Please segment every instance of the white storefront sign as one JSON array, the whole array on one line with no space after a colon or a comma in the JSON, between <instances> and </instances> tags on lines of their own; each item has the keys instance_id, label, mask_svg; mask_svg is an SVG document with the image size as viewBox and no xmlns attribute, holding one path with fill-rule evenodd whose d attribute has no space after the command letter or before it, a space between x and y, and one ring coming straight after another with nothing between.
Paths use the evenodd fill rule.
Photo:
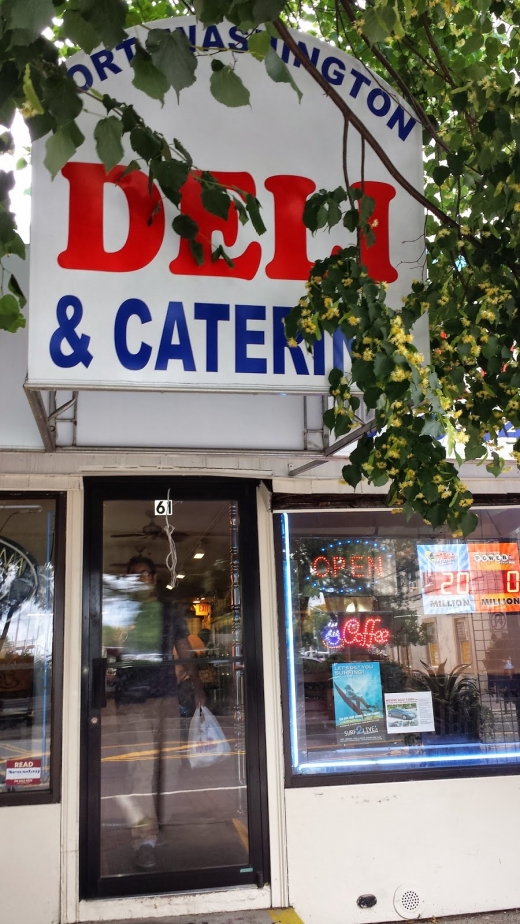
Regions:
<instances>
[{"instance_id":1,"label":"white storefront sign","mask_svg":"<svg viewBox=\"0 0 520 924\"><path fill-rule=\"evenodd\" d=\"M33 151L33 196L30 300L29 384L34 387L144 389L295 393L327 392L327 373L333 365L349 368L348 348L341 333L324 339L312 357L301 347L289 348L284 338L283 317L302 296L311 262L355 241L342 225L313 237L302 225L304 201L317 189L345 186L342 164L343 120L339 111L279 40L275 43L303 94L301 104L291 86L272 82L261 63L243 52L247 41L233 25L204 28L191 17L154 23L154 27L182 28L195 46L227 49L221 59L233 63L251 94L250 107L226 108L209 94L211 54L199 58L197 82L177 97L170 89L162 106L132 86L132 37L113 50L73 56L67 66L79 85L132 104L169 142L178 137L190 152L198 169L213 171L222 182L258 196L268 233L258 238L250 224L241 225L233 208L227 221L200 211L199 184L190 177L185 208L195 210L207 252L222 243L234 262L232 269L222 260L199 267L170 225L178 211L154 189L155 215L149 223L148 179L140 170L121 176L135 154L127 147L125 161L106 176L95 151L93 110L105 117L103 106L90 99L78 122L86 140L53 182L44 165L45 140L35 143ZM401 99L387 85L348 55L307 35L293 33L325 78L347 101L384 148L394 165L418 189L422 188L421 129ZM366 144L363 171L366 191L376 202L376 242L365 255L370 274L388 283L389 301L396 308L421 270L424 219L422 207L403 191ZM350 182L360 184L362 177L361 143L356 131L350 129L347 155Z\"/></svg>"}]
</instances>

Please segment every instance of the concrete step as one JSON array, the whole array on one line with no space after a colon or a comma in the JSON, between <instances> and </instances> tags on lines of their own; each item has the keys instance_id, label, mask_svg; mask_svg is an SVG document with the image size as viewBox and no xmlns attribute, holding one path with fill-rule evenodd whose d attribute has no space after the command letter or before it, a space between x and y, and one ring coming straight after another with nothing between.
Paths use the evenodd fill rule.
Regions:
<instances>
[{"instance_id":1,"label":"concrete step","mask_svg":"<svg viewBox=\"0 0 520 924\"><path fill-rule=\"evenodd\" d=\"M206 914L186 915L171 917L165 917L143 920L135 920L106 922L106 924L305 924L292 908L287 909L275 909L239 912L216 913Z\"/></svg>"}]
</instances>

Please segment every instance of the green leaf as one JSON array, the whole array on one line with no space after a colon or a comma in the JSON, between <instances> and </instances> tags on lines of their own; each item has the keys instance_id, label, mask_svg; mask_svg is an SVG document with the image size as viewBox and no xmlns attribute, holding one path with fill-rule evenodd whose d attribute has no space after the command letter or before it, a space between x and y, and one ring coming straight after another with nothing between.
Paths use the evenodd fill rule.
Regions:
<instances>
[{"instance_id":1,"label":"green leaf","mask_svg":"<svg viewBox=\"0 0 520 924\"><path fill-rule=\"evenodd\" d=\"M141 123L142 121L131 105L121 105L121 116L123 128L123 133L131 132L135 129L141 127ZM104 104L106 109L105 97L103 98Z\"/></svg>"},{"instance_id":2,"label":"green leaf","mask_svg":"<svg viewBox=\"0 0 520 924\"><path fill-rule=\"evenodd\" d=\"M265 30L257 33L253 33L249 38L248 43L248 50L258 61L263 61L270 47L270 36Z\"/></svg>"},{"instance_id":3,"label":"green leaf","mask_svg":"<svg viewBox=\"0 0 520 924\"><path fill-rule=\"evenodd\" d=\"M7 198L8 194L14 187L16 182L13 170L6 172L7 171L0 170L0 200L4 200Z\"/></svg>"},{"instance_id":4,"label":"green leaf","mask_svg":"<svg viewBox=\"0 0 520 924\"><path fill-rule=\"evenodd\" d=\"M54 179L57 174L73 155L79 145L76 142L77 138L74 137L74 133L70 130L70 126L65 126L61 128L46 141L46 148L45 165Z\"/></svg>"},{"instance_id":5,"label":"green leaf","mask_svg":"<svg viewBox=\"0 0 520 924\"><path fill-rule=\"evenodd\" d=\"M383 471L379 474L373 474L370 478L370 483L377 487L385 485L389 479L389 475Z\"/></svg>"},{"instance_id":6,"label":"green leaf","mask_svg":"<svg viewBox=\"0 0 520 924\"><path fill-rule=\"evenodd\" d=\"M138 126L131 131L130 136L130 142L134 151L148 163L152 157L156 157L160 153L162 144L152 130L144 127Z\"/></svg>"},{"instance_id":7,"label":"green leaf","mask_svg":"<svg viewBox=\"0 0 520 924\"><path fill-rule=\"evenodd\" d=\"M212 24L218 24L222 22L229 9L222 0L194 0L194 7L197 18L204 26Z\"/></svg>"},{"instance_id":8,"label":"green leaf","mask_svg":"<svg viewBox=\"0 0 520 924\"><path fill-rule=\"evenodd\" d=\"M181 197L180 190L188 178L190 167L185 163L177 160L165 161L157 161L153 160L151 163L151 171L153 176L158 182L163 192L167 197L171 201L176 205L180 205Z\"/></svg>"},{"instance_id":9,"label":"green leaf","mask_svg":"<svg viewBox=\"0 0 520 924\"><path fill-rule=\"evenodd\" d=\"M14 274L11 274L9 281L8 286L9 291L17 298L20 308L23 309L27 302L27 300ZM25 253L25 247L24 250Z\"/></svg>"},{"instance_id":10,"label":"green leaf","mask_svg":"<svg viewBox=\"0 0 520 924\"><path fill-rule=\"evenodd\" d=\"M13 333L19 329L25 327L26 321L20 311L19 304L14 295L7 294L0 298L0 329Z\"/></svg>"},{"instance_id":11,"label":"green leaf","mask_svg":"<svg viewBox=\"0 0 520 924\"><path fill-rule=\"evenodd\" d=\"M427 415L424 419L424 423L420 435L423 436L431 436L434 438L438 438L444 435L444 429L440 422L433 416Z\"/></svg>"},{"instance_id":12,"label":"green leaf","mask_svg":"<svg viewBox=\"0 0 520 924\"><path fill-rule=\"evenodd\" d=\"M239 107L249 105L250 97L249 91L242 82L229 65L226 65L219 70L213 70L210 80L210 89L214 98L221 103L229 107Z\"/></svg>"},{"instance_id":13,"label":"green leaf","mask_svg":"<svg viewBox=\"0 0 520 924\"><path fill-rule=\"evenodd\" d=\"M44 110L32 83L30 64L27 63L24 71L23 88L26 98L32 109L36 113L40 115L44 115Z\"/></svg>"},{"instance_id":14,"label":"green leaf","mask_svg":"<svg viewBox=\"0 0 520 924\"><path fill-rule=\"evenodd\" d=\"M113 116L110 116L97 122L94 131L94 135L96 143L96 151L105 168L105 172L107 173L120 162L124 155L124 150L121 142L122 132L122 125L121 120Z\"/></svg>"},{"instance_id":15,"label":"green leaf","mask_svg":"<svg viewBox=\"0 0 520 924\"><path fill-rule=\"evenodd\" d=\"M478 517L476 514L467 512L463 515L460 521L460 528L462 531L464 536L467 536L475 530L478 525Z\"/></svg>"},{"instance_id":16,"label":"green leaf","mask_svg":"<svg viewBox=\"0 0 520 924\"><path fill-rule=\"evenodd\" d=\"M201 183L202 187L201 198L202 204L205 210L227 221L231 201L227 192L221 187L217 185L211 174L203 173L201 176Z\"/></svg>"},{"instance_id":17,"label":"green leaf","mask_svg":"<svg viewBox=\"0 0 520 924\"><path fill-rule=\"evenodd\" d=\"M218 261L221 257L231 269L234 265L231 259L224 249L222 245L220 245L211 253L211 262L214 263Z\"/></svg>"},{"instance_id":18,"label":"green leaf","mask_svg":"<svg viewBox=\"0 0 520 924\"><path fill-rule=\"evenodd\" d=\"M367 195L363 195L360 201L360 223L364 223L369 219L373 212L375 208L375 200L371 197Z\"/></svg>"},{"instance_id":19,"label":"green leaf","mask_svg":"<svg viewBox=\"0 0 520 924\"><path fill-rule=\"evenodd\" d=\"M400 39L404 37L406 33L404 28L402 24L398 9L395 6L394 10L395 14L395 21L393 30L396 37Z\"/></svg>"},{"instance_id":20,"label":"green leaf","mask_svg":"<svg viewBox=\"0 0 520 924\"><path fill-rule=\"evenodd\" d=\"M0 105L0 124L9 127L12 125L17 109L15 101L11 98L7 98Z\"/></svg>"},{"instance_id":21,"label":"green leaf","mask_svg":"<svg viewBox=\"0 0 520 924\"><path fill-rule=\"evenodd\" d=\"M438 186L442 186L445 181L451 174L449 166L439 165L433 168L432 177L434 181Z\"/></svg>"},{"instance_id":22,"label":"green leaf","mask_svg":"<svg viewBox=\"0 0 520 924\"><path fill-rule=\"evenodd\" d=\"M197 265L199 266L203 265L204 261L204 252L203 245L199 242L193 239L189 240L189 248L192 255Z\"/></svg>"},{"instance_id":23,"label":"green leaf","mask_svg":"<svg viewBox=\"0 0 520 924\"><path fill-rule=\"evenodd\" d=\"M483 355L488 359L492 359L497 353L499 344L497 339L494 335L490 335L488 341L483 343L481 347Z\"/></svg>"},{"instance_id":24,"label":"green leaf","mask_svg":"<svg viewBox=\"0 0 520 924\"><path fill-rule=\"evenodd\" d=\"M342 477L345 482L350 485L355 489L363 477L360 469L356 466L350 464L343 467L342 472Z\"/></svg>"},{"instance_id":25,"label":"green leaf","mask_svg":"<svg viewBox=\"0 0 520 924\"><path fill-rule=\"evenodd\" d=\"M280 14L284 8L285 4L284 0L254 0L253 7L253 16L254 22L258 24L268 22L273 22Z\"/></svg>"},{"instance_id":26,"label":"green leaf","mask_svg":"<svg viewBox=\"0 0 520 924\"><path fill-rule=\"evenodd\" d=\"M131 160L129 164L126 167L124 171L121 175L121 179L123 178L132 172L133 172L140 169L139 165L135 160Z\"/></svg>"},{"instance_id":27,"label":"green leaf","mask_svg":"<svg viewBox=\"0 0 520 924\"><path fill-rule=\"evenodd\" d=\"M62 34L89 55L100 43L99 35L93 27L90 22L83 18L79 12L71 10L66 10L63 15Z\"/></svg>"},{"instance_id":28,"label":"green leaf","mask_svg":"<svg viewBox=\"0 0 520 924\"><path fill-rule=\"evenodd\" d=\"M7 210L4 205L0 207L0 243L2 246L2 256L6 253L6 247L12 239L15 232L15 221L13 213Z\"/></svg>"},{"instance_id":29,"label":"green leaf","mask_svg":"<svg viewBox=\"0 0 520 924\"><path fill-rule=\"evenodd\" d=\"M164 96L170 86L169 82L163 73L155 66L150 55L141 46L137 45L135 54L132 60L131 65L134 71L133 85L152 98L164 102Z\"/></svg>"},{"instance_id":30,"label":"green leaf","mask_svg":"<svg viewBox=\"0 0 520 924\"><path fill-rule=\"evenodd\" d=\"M246 209L243 203L235 196L233 196L232 199L234 205L237 211L240 222L243 225L247 224L248 218L248 214Z\"/></svg>"},{"instance_id":31,"label":"green leaf","mask_svg":"<svg viewBox=\"0 0 520 924\"><path fill-rule=\"evenodd\" d=\"M479 127L482 132L488 136L490 136L494 133L496 126L496 118L494 110L487 110L480 120Z\"/></svg>"},{"instance_id":32,"label":"green leaf","mask_svg":"<svg viewBox=\"0 0 520 924\"><path fill-rule=\"evenodd\" d=\"M323 421L326 427L330 430L334 430L335 418L335 413L334 408L329 408L323 415Z\"/></svg>"},{"instance_id":33,"label":"green leaf","mask_svg":"<svg viewBox=\"0 0 520 924\"><path fill-rule=\"evenodd\" d=\"M260 235L266 232L266 227L260 213L260 204L256 197L248 193L245 200L246 204L246 208L256 233Z\"/></svg>"},{"instance_id":34,"label":"green leaf","mask_svg":"<svg viewBox=\"0 0 520 924\"><path fill-rule=\"evenodd\" d=\"M193 160L191 156L184 146L181 143L178 139L174 138L174 149L179 152L189 166L190 168L193 164Z\"/></svg>"},{"instance_id":35,"label":"green leaf","mask_svg":"<svg viewBox=\"0 0 520 924\"><path fill-rule=\"evenodd\" d=\"M287 66L278 55L271 45L266 54L264 61L267 73L274 82L281 83L288 83L298 95L300 101L303 95L293 79L291 74Z\"/></svg>"},{"instance_id":36,"label":"green leaf","mask_svg":"<svg viewBox=\"0 0 520 924\"><path fill-rule=\"evenodd\" d=\"M500 475L504 468L505 462L494 450L492 453L492 461L486 464L486 470L492 474L496 477Z\"/></svg>"},{"instance_id":37,"label":"green leaf","mask_svg":"<svg viewBox=\"0 0 520 924\"><path fill-rule=\"evenodd\" d=\"M48 113L42 115L38 115L26 119L26 123L29 130L30 136L33 142L46 135L57 126L53 117Z\"/></svg>"},{"instance_id":38,"label":"green leaf","mask_svg":"<svg viewBox=\"0 0 520 924\"><path fill-rule=\"evenodd\" d=\"M365 11L363 32L372 43L384 41L392 32L395 26L397 17L394 9L389 6L377 7L379 8L370 7Z\"/></svg>"},{"instance_id":39,"label":"green leaf","mask_svg":"<svg viewBox=\"0 0 520 924\"><path fill-rule=\"evenodd\" d=\"M151 29L148 35L146 45L155 66L164 76L168 82L175 90L178 98L181 90L190 86L195 82L195 73L197 65L197 59L191 49L189 40L181 30L175 29L170 33L160 29Z\"/></svg>"},{"instance_id":40,"label":"green leaf","mask_svg":"<svg viewBox=\"0 0 520 924\"><path fill-rule=\"evenodd\" d=\"M343 223L349 232L354 232L358 228L359 218L359 212L355 209L351 209L346 212L343 218Z\"/></svg>"},{"instance_id":41,"label":"green leaf","mask_svg":"<svg viewBox=\"0 0 520 924\"><path fill-rule=\"evenodd\" d=\"M58 77L54 77L48 81L48 87L46 95L46 103L49 110L55 118L58 125L66 125L72 122L81 113L83 106L78 90L74 82L65 74L60 74Z\"/></svg>"},{"instance_id":42,"label":"green leaf","mask_svg":"<svg viewBox=\"0 0 520 924\"><path fill-rule=\"evenodd\" d=\"M377 352L374 362L374 373L377 378L386 377L394 370L394 361L384 352Z\"/></svg>"},{"instance_id":43,"label":"green leaf","mask_svg":"<svg viewBox=\"0 0 520 924\"><path fill-rule=\"evenodd\" d=\"M42 30L47 26L51 26L53 18L56 14L52 0L24 0L24 2L15 2L10 4L9 28L14 29L20 29L29 31L39 35Z\"/></svg>"},{"instance_id":44,"label":"green leaf","mask_svg":"<svg viewBox=\"0 0 520 924\"><path fill-rule=\"evenodd\" d=\"M127 5L124 0L79 0L79 9L84 18L89 22L99 37L100 41L109 49L113 48L127 38L124 28L127 12Z\"/></svg>"},{"instance_id":45,"label":"green leaf","mask_svg":"<svg viewBox=\"0 0 520 924\"><path fill-rule=\"evenodd\" d=\"M191 240L195 238L198 232L198 225L188 215L180 214L173 220L172 225L174 231L181 237Z\"/></svg>"},{"instance_id":46,"label":"green leaf","mask_svg":"<svg viewBox=\"0 0 520 924\"><path fill-rule=\"evenodd\" d=\"M322 192L312 194L305 204L303 214L303 221L306 227L314 233L318 230L318 217L321 211L325 197Z\"/></svg>"},{"instance_id":47,"label":"green leaf","mask_svg":"<svg viewBox=\"0 0 520 924\"><path fill-rule=\"evenodd\" d=\"M16 231L3 249L6 254L12 254L18 256L22 259L25 259L26 254L26 250L24 242L18 233Z\"/></svg>"},{"instance_id":48,"label":"green leaf","mask_svg":"<svg viewBox=\"0 0 520 924\"><path fill-rule=\"evenodd\" d=\"M470 440L465 445L464 450L465 448L464 456L466 461L474 460L486 455L487 454L487 450L478 437L470 437Z\"/></svg>"}]
</instances>

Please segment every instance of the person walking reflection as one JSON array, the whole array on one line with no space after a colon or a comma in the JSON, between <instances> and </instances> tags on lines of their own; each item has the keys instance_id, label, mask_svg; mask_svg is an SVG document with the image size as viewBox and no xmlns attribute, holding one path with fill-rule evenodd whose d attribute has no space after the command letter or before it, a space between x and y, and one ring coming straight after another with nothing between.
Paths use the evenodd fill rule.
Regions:
<instances>
[{"instance_id":1,"label":"person walking reflection","mask_svg":"<svg viewBox=\"0 0 520 924\"><path fill-rule=\"evenodd\" d=\"M135 848L133 863L138 870L151 872L157 865L157 841L165 792L173 790L180 766L179 752L180 724L178 688L173 657L174 647L191 681L196 706L205 705L205 696L188 639L189 631L179 603L160 600L157 594L157 579L156 566L150 558L135 555L127 564L128 592L139 607L133 622L128 628L116 672L115 695L116 722L127 751L135 756L127 761L126 792L120 794L118 799L131 829Z\"/></svg>"}]
</instances>

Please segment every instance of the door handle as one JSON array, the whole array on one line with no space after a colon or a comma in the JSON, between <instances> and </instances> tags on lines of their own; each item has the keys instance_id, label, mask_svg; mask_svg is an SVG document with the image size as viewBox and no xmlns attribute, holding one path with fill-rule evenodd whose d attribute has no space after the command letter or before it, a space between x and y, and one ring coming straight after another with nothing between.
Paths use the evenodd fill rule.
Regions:
<instances>
[{"instance_id":1,"label":"door handle","mask_svg":"<svg viewBox=\"0 0 520 924\"><path fill-rule=\"evenodd\" d=\"M93 709L100 709L106 706L107 702L106 695L106 680L107 658L93 658L92 661L91 704Z\"/></svg>"}]
</instances>

